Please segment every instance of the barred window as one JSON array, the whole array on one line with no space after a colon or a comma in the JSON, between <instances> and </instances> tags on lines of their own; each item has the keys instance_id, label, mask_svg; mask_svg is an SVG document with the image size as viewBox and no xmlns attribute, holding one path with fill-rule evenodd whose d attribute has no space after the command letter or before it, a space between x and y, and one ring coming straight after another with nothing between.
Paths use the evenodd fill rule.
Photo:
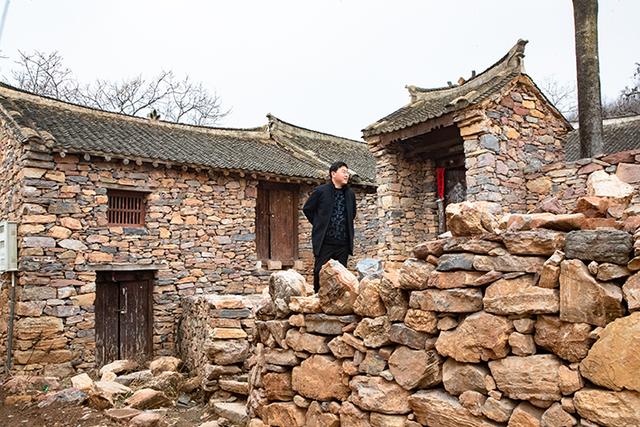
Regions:
<instances>
[{"instance_id":1,"label":"barred window","mask_svg":"<svg viewBox=\"0 0 640 427\"><path fill-rule=\"evenodd\" d=\"M116 226L143 226L145 222L146 201L145 200L146 194L140 192L116 190L108 190L107 194L108 198L108 205L107 216L109 225Z\"/></svg>"}]
</instances>

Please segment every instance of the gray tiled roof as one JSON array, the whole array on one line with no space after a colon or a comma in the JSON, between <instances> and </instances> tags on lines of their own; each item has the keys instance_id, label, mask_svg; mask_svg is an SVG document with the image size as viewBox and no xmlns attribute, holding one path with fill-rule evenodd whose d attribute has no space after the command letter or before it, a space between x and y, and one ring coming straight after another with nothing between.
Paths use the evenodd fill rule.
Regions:
<instances>
[{"instance_id":1,"label":"gray tiled roof","mask_svg":"<svg viewBox=\"0 0 640 427\"><path fill-rule=\"evenodd\" d=\"M106 112L30 94L0 83L0 115L19 138L26 140L30 134L52 135L55 150L96 155L107 155L145 161L155 161L221 169L237 170L301 178L326 179L328 167L321 159L339 155L366 169L357 170L363 184L374 183L375 168L364 143L288 125L286 132L269 132L274 122L285 124L270 116L270 125L249 129L214 128L171 123ZM302 142L306 145L307 151L297 149Z\"/></svg>"},{"instance_id":2,"label":"gray tiled roof","mask_svg":"<svg viewBox=\"0 0 640 427\"><path fill-rule=\"evenodd\" d=\"M430 89L419 88L414 86L407 86L411 96L411 102L407 105L379 120L363 130L363 135L367 137L399 130L421 123L464 108L482 101L493 94L499 91L516 77L523 74L522 60L527 41L519 40L504 57L486 70L460 85L449 87Z\"/></svg>"},{"instance_id":3,"label":"gray tiled roof","mask_svg":"<svg viewBox=\"0 0 640 427\"><path fill-rule=\"evenodd\" d=\"M640 148L640 115L635 116L611 119L607 119L603 121L604 154L608 154ZM565 145L566 155L566 161L574 161L580 159L580 149L579 130L576 129L567 134Z\"/></svg>"}]
</instances>

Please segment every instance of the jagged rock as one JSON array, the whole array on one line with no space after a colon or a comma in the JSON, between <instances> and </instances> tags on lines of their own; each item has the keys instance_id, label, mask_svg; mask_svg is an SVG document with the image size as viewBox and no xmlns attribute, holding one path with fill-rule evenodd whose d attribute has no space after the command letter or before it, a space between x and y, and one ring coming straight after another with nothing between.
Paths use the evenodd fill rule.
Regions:
<instances>
[{"instance_id":1,"label":"jagged rock","mask_svg":"<svg viewBox=\"0 0 640 427\"><path fill-rule=\"evenodd\" d=\"M380 296L386 309L387 315L390 321L402 321L407 311L409 303L409 299L405 291L399 289L397 285L398 281L398 270L387 272L385 272L380 288Z\"/></svg>"},{"instance_id":2,"label":"jagged rock","mask_svg":"<svg viewBox=\"0 0 640 427\"><path fill-rule=\"evenodd\" d=\"M364 410L378 412L386 414L405 414L410 412L409 401L409 393L394 382L388 381L379 377L356 376L351 379L349 384L352 391L350 399L355 405Z\"/></svg>"},{"instance_id":3,"label":"jagged rock","mask_svg":"<svg viewBox=\"0 0 640 427\"><path fill-rule=\"evenodd\" d=\"M306 416L305 427L340 427L340 423L339 418L337 415L323 411L320 404L314 400L310 405L307 411Z\"/></svg>"},{"instance_id":4,"label":"jagged rock","mask_svg":"<svg viewBox=\"0 0 640 427\"><path fill-rule=\"evenodd\" d=\"M416 349L423 349L425 345L426 340L428 337L425 333L416 331L401 323L392 324L389 331L389 340L392 342Z\"/></svg>"},{"instance_id":5,"label":"jagged rock","mask_svg":"<svg viewBox=\"0 0 640 427\"><path fill-rule=\"evenodd\" d=\"M272 273L269 279L269 294L274 305L275 309L276 318L285 318L290 312L289 304L292 296L307 296L306 279L300 274L294 270L287 270L285 271L277 271Z\"/></svg>"},{"instance_id":6,"label":"jagged rock","mask_svg":"<svg viewBox=\"0 0 640 427\"><path fill-rule=\"evenodd\" d=\"M216 380L223 376L234 375L240 373L241 369L237 366L220 366L216 365L206 364L203 371L203 379L211 381L212 380Z\"/></svg>"},{"instance_id":7,"label":"jagged rock","mask_svg":"<svg viewBox=\"0 0 640 427\"><path fill-rule=\"evenodd\" d=\"M448 204L446 208L446 220L447 226L454 236L464 236L491 233L498 229L498 219L502 212L500 204L482 201L477 202L467 202Z\"/></svg>"},{"instance_id":8,"label":"jagged rock","mask_svg":"<svg viewBox=\"0 0 640 427\"><path fill-rule=\"evenodd\" d=\"M176 372L181 365L182 364L182 360L176 357L170 356L160 356L152 361L149 366L149 368L153 375L157 375L161 372L167 371L171 371Z\"/></svg>"},{"instance_id":9,"label":"jagged rock","mask_svg":"<svg viewBox=\"0 0 640 427\"><path fill-rule=\"evenodd\" d=\"M444 246L444 252L470 252L474 254L487 254L499 248L503 248L502 244L497 241L478 239L466 237L458 238L453 237L446 240ZM484 236L488 238L490 236Z\"/></svg>"},{"instance_id":10,"label":"jagged rock","mask_svg":"<svg viewBox=\"0 0 640 427\"><path fill-rule=\"evenodd\" d=\"M508 421L516 405L514 401L506 398L496 399L492 397L486 398L486 400L482 408L482 414L486 417L494 421L498 422L503 423Z\"/></svg>"},{"instance_id":11,"label":"jagged rock","mask_svg":"<svg viewBox=\"0 0 640 427\"><path fill-rule=\"evenodd\" d=\"M446 317L439 318L437 324L437 329L440 331L447 331L453 329L457 327L459 323L457 319L455 317L449 316L444 316Z\"/></svg>"},{"instance_id":12,"label":"jagged rock","mask_svg":"<svg viewBox=\"0 0 640 427\"><path fill-rule=\"evenodd\" d=\"M593 341L590 337L591 325L584 323L571 323L561 321L558 317L552 316L539 316L536 325L535 340L536 344L552 352L562 358L571 362L578 362L585 357Z\"/></svg>"},{"instance_id":13,"label":"jagged rock","mask_svg":"<svg viewBox=\"0 0 640 427\"><path fill-rule=\"evenodd\" d=\"M320 272L320 287L318 295L322 309L325 313L332 314L349 314L353 312L353 305L357 297L359 286L357 278L336 260L331 260L323 266Z\"/></svg>"},{"instance_id":14,"label":"jagged rock","mask_svg":"<svg viewBox=\"0 0 640 427\"><path fill-rule=\"evenodd\" d=\"M373 319L369 318L363 318L355 329L354 334L357 337L362 338L364 345L368 347L375 348L381 347L390 343L389 337L389 333L391 325L387 316L381 316Z\"/></svg>"},{"instance_id":15,"label":"jagged rock","mask_svg":"<svg viewBox=\"0 0 640 427\"><path fill-rule=\"evenodd\" d=\"M509 420L508 427L541 427L541 421L543 410L535 407L527 402L521 402L514 410Z\"/></svg>"},{"instance_id":16,"label":"jagged rock","mask_svg":"<svg viewBox=\"0 0 640 427\"><path fill-rule=\"evenodd\" d=\"M366 374L373 375L379 375L385 369L387 364L386 360L375 351L367 351L365 356L363 360L359 363L358 368L359 372Z\"/></svg>"},{"instance_id":17,"label":"jagged rock","mask_svg":"<svg viewBox=\"0 0 640 427\"><path fill-rule=\"evenodd\" d=\"M359 320L355 315L345 315L341 316L331 315L321 313L309 314L304 315L302 324L298 325L301 327L305 327L307 332L316 333L327 335L341 335L344 327L350 324L353 324ZM291 316L288 322L293 325Z\"/></svg>"},{"instance_id":18,"label":"jagged rock","mask_svg":"<svg viewBox=\"0 0 640 427\"><path fill-rule=\"evenodd\" d=\"M483 303L486 311L490 313L505 315L514 314L528 314L557 313L559 309L559 295L557 290L538 287L534 285L534 277L530 275L524 275L511 280L501 279L493 283L486 289Z\"/></svg>"},{"instance_id":19,"label":"jagged rock","mask_svg":"<svg viewBox=\"0 0 640 427\"><path fill-rule=\"evenodd\" d=\"M148 412L144 412L137 415L130 420L129 425L131 427L160 427L165 415L158 413Z\"/></svg>"},{"instance_id":20,"label":"jagged rock","mask_svg":"<svg viewBox=\"0 0 640 427\"><path fill-rule=\"evenodd\" d=\"M591 276L586 265L581 260L566 260L561 263L560 288L560 320L578 323L587 323L598 326L604 326L611 321L625 313L622 305L622 292L619 286L611 284L598 282Z\"/></svg>"},{"instance_id":21,"label":"jagged rock","mask_svg":"<svg viewBox=\"0 0 640 427\"><path fill-rule=\"evenodd\" d=\"M573 231L567 234L565 246L565 254L567 259L579 259L588 261L607 262L618 264L625 264L629 261L633 248L633 240L631 235L624 231L616 230L601 229L597 230L587 230Z\"/></svg>"},{"instance_id":22,"label":"jagged rock","mask_svg":"<svg viewBox=\"0 0 640 427\"><path fill-rule=\"evenodd\" d=\"M409 397L409 404L415 415L418 422L423 425L446 427L496 427L500 425L481 417L473 415L470 411L463 407L456 398L440 390L420 390Z\"/></svg>"},{"instance_id":23,"label":"jagged rock","mask_svg":"<svg viewBox=\"0 0 640 427\"><path fill-rule=\"evenodd\" d=\"M294 351L290 349L286 350L280 349L266 349L264 353L264 357L265 363L274 365L283 366L296 366L298 363L298 359Z\"/></svg>"},{"instance_id":24,"label":"jagged rock","mask_svg":"<svg viewBox=\"0 0 640 427\"><path fill-rule=\"evenodd\" d=\"M359 315L365 317L378 317L386 314L386 308L380 296L381 279L377 278L371 279L365 278L360 282L359 289L359 293L354 303L353 308L354 312Z\"/></svg>"},{"instance_id":25,"label":"jagged rock","mask_svg":"<svg viewBox=\"0 0 640 427\"><path fill-rule=\"evenodd\" d=\"M511 254L518 255L552 255L556 250L560 250L564 247L565 237L564 233L545 229L538 229L536 230L513 232L506 232L502 234L503 241L507 249Z\"/></svg>"},{"instance_id":26,"label":"jagged rock","mask_svg":"<svg viewBox=\"0 0 640 427\"><path fill-rule=\"evenodd\" d=\"M562 214L541 213L537 214L511 214L508 219L507 226L507 230L514 231L536 229L548 229L560 231L568 231L581 229L585 219L584 215L580 213L576 214Z\"/></svg>"},{"instance_id":27,"label":"jagged rock","mask_svg":"<svg viewBox=\"0 0 640 427\"><path fill-rule=\"evenodd\" d=\"M427 282L430 274L435 268L433 265L427 262L416 259L408 258L403 264L399 272L398 279L398 285L401 289L414 290L419 290L427 288Z\"/></svg>"},{"instance_id":28,"label":"jagged rock","mask_svg":"<svg viewBox=\"0 0 640 427\"><path fill-rule=\"evenodd\" d=\"M405 324L412 329L420 332L424 332L430 334L435 334L439 328L437 328L438 318L434 312L415 309L409 309L406 314L404 321Z\"/></svg>"},{"instance_id":29,"label":"jagged rock","mask_svg":"<svg viewBox=\"0 0 640 427\"><path fill-rule=\"evenodd\" d=\"M440 257L438 261L438 265L436 270L440 272L444 272L460 270L472 270L475 268L473 266L476 255L467 253L454 253L450 254L445 254Z\"/></svg>"},{"instance_id":30,"label":"jagged rock","mask_svg":"<svg viewBox=\"0 0 640 427\"><path fill-rule=\"evenodd\" d=\"M241 363L245 361L249 355L249 342L246 340L239 340L233 339L231 340L219 340L207 341L205 344L205 351L209 359L218 365L229 365L237 363Z\"/></svg>"},{"instance_id":31,"label":"jagged rock","mask_svg":"<svg viewBox=\"0 0 640 427\"><path fill-rule=\"evenodd\" d=\"M354 348L345 342L342 336L338 336L331 340L328 344L328 346L332 354L337 358L349 358L354 356L355 350Z\"/></svg>"},{"instance_id":32,"label":"jagged rock","mask_svg":"<svg viewBox=\"0 0 640 427\"><path fill-rule=\"evenodd\" d=\"M609 206L609 202L607 198L603 197L591 196L586 196L578 198L575 209L574 208L574 213L580 213L584 214L587 218L594 218L596 217L603 218L606 216L607 210Z\"/></svg>"},{"instance_id":33,"label":"jagged rock","mask_svg":"<svg viewBox=\"0 0 640 427\"><path fill-rule=\"evenodd\" d=\"M409 305L412 308L430 311L456 313L476 312L482 309L482 293L481 289L463 288L458 289L429 289L422 291L411 291Z\"/></svg>"},{"instance_id":34,"label":"jagged rock","mask_svg":"<svg viewBox=\"0 0 640 427\"><path fill-rule=\"evenodd\" d=\"M107 398L109 401L113 402L120 396L126 395L132 391L129 387L123 385L112 381L96 381L94 384L94 389L103 396Z\"/></svg>"},{"instance_id":35,"label":"jagged rock","mask_svg":"<svg viewBox=\"0 0 640 427\"><path fill-rule=\"evenodd\" d=\"M298 407L292 402L277 402L262 406L257 409L257 413L265 424L269 426L303 427L305 424L305 418L306 410Z\"/></svg>"},{"instance_id":36,"label":"jagged rock","mask_svg":"<svg viewBox=\"0 0 640 427\"><path fill-rule=\"evenodd\" d=\"M291 296L289 304L289 310L293 312L300 313L321 313L322 311L319 298L315 294L310 296Z\"/></svg>"},{"instance_id":37,"label":"jagged rock","mask_svg":"<svg viewBox=\"0 0 640 427\"><path fill-rule=\"evenodd\" d=\"M481 393L471 390L467 390L461 394L458 399L461 405L468 410L472 414L476 416L482 416L482 407L486 401L487 397Z\"/></svg>"},{"instance_id":38,"label":"jagged rock","mask_svg":"<svg viewBox=\"0 0 640 427\"><path fill-rule=\"evenodd\" d=\"M302 333L295 329L289 329L287 332L285 341L288 347L298 352L319 353L329 353L328 343L329 339L325 337L307 333Z\"/></svg>"},{"instance_id":39,"label":"jagged rock","mask_svg":"<svg viewBox=\"0 0 640 427\"><path fill-rule=\"evenodd\" d=\"M600 170L592 173L587 180L587 193L589 196L606 197L616 199L628 200L634 192L633 186L623 182L615 175L609 175L606 171Z\"/></svg>"},{"instance_id":40,"label":"jagged rock","mask_svg":"<svg viewBox=\"0 0 640 427\"><path fill-rule=\"evenodd\" d=\"M369 413L360 410L356 406L349 402L344 402L341 407L340 412L340 425L343 427L371 427L369 420Z\"/></svg>"},{"instance_id":41,"label":"jagged rock","mask_svg":"<svg viewBox=\"0 0 640 427\"><path fill-rule=\"evenodd\" d=\"M535 320L528 318L517 319L513 320L513 324L516 331L522 334L529 334L533 332L535 327Z\"/></svg>"},{"instance_id":42,"label":"jagged rock","mask_svg":"<svg viewBox=\"0 0 640 427\"><path fill-rule=\"evenodd\" d=\"M624 298L630 311L635 311L640 309L640 273L635 273L634 275L628 278L622 288Z\"/></svg>"},{"instance_id":43,"label":"jagged rock","mask_svg":"<svg viewBox=\"0 0 640 427\"><path fill-rule=\"evenodd\" d=\"M389 415L372 412L370 415L370 422L372 427L406 427L407 416L401 415Z\"/></svg>"},{"instance_id":44,"label":"jagged rock","mask_svg":"<svg viewBox=\"0 0 640 427\"><path fill-rule=\"evenodd\" d=\"M477 280L484 275L482 274L484 273L459 270L461 271L442 272L436 271L431 272L428 279L428 287L443 289L460 288L478 286Z\"/></svg>"},{"instance_id":45,"label":"jagged rock","mask_svg":"<svg viewBox=\"0 0 640 427\"><path fill-rule=\"evenodd\" d=\"M619 319L607 325L601 333L599 338L589 351L587 357L580 363L580 371L583 376L598 385L617 391L625 389L640 391L640 376L632 373L640 373L640 359L637 352L640 347L640 311Z\"/></svg>"},{"instance_id":46,"label":"jagged rock","mask_svg":"<svg viewBox=\"0 0 640 427\"><path fill-rule=\"evenodd\" d=\"M596 279L603 281L609 281L629 276L631 273L629 269L625 266L609 263L603 263L598 266L598 269Z\"/></svg>"},{"instance_id":47,"label":"jagged rock","mask_svg":"<svg viewBox=\"0 0 640 427\"><path fill-rule=\"evenodd\" d=\"M491 271L493 270L503 272L516 272L539 273L542 269L545 259L540 257L507 255L501 256L496 256L476 255L472 267L479 271Z\"/></svg>"},{"instance_id":48,"label":"jagged rock","mask_svg":"<svg viewBox=\"0 0 640 427\"><path fill-rule=\"evenodd\" d=\"M570 395L582 388L584 384L583 383L582 378L580 374L577 370L573 370L568 367L563 365L559 367L558 371L559 381L559 388L563 395Z\"/></svg>"},{"instance_id":49,"label":"jagged rock","mask_svg":"<svg viewBox=\"0 0 640 427\"><path fill-rule=\"evenodd\" d=\"M141 413L141 411L137 409L129 408L113 408L111 409L105 410L104 414L110 419L117 422L124 422L128 421Z\"/></svg>"},{"instance_id":50,"label":"jagged rock","mask_svg":"<svg viewBox=\"0 0 640 427\"><path fill-rule=\"evenodd\" d=\"M396 382L402 387L407 390L418 388L427 388L432 387L440 383L442 379L442 360L438 354L434 351L416 350L410 349L406 347L398 347L393 353L389 359L389 368Z\"/></svg>"},{"instance_id":51,"label":"jagged rock","mask_svg":"<svg viewBox=\"0 0 640 427\"><path fill-rule=\"evenodd\" d=\"M573 401L576 409L578 413L582 418L603 426L612 427L627 427L640 425L640 393L632 391L626 391L616 392L594 389L584 389L575 393Z\"/></svg>"},{"instance_id":52,"label":"jagged rock","mask_svg":"<svg viewBox=\"0 0 640 427\"><path fill-rule=\"evenodd\" d=\"M173 404L164 393L153 389L144 388L138 390L131 396L125 400L125 404L136 409L151 409L169 406Z\"/></svg>"},{"instance_id":53,"label":"jagged rock","mask_svg":"<svg viewBox=\"0 0 640 427\"><path fill-rule=\"evenodd\" d=\"M486 394L487 391L485 381L486 376L489 375L489 370L483 365L478 364L462 363L457 362L453 359L449 358L444 363L442 367L442 380L445 390L450 394L458 396L465 392L470 390Z\"/></svg>"},{"instance_id":54,"label":"jagged rock","mask_svg":"<svg viewBox=\"0 0 640 427\"><path fill-rule=\"evenodd\" d=\"M71 382L73 387L77 389L85 392L90 390L94 387L94 383L92 379L86 373L82 373L71 378Z\"/></svg>"},{"instance_id":55,"label":"jagged rock","mask_svg":"<svg viewBox=\"0 0 640 427\"><path fill-rule=\"evenodd\" d=\"M144 383L143 387L157 390L162 391L170 391L174 394L177 392L183 379L183 375L177 372L169 371L164 371Z\"/></svg>"},{"instance_id":56,"label":"jagged rock","mask_svg":"<svg viewBox=\"0 0 640 427\"><path fill-rule=\"evenodd\" d=\"M429 255L434 255L432 256L439 257L443 252L443 248L447 240L445 239L438 239L418 244L413 250L413 254L417 259L426 260Z\"/></svg>"},{"instance_id":57,"label":"jagged rock","mask_svg":"<svg viewBox=\"0 0 640 427\"><path fill-rule=\"evenodd\" d=\"M479 312L471 315L464 319L460 325L454 330L441 332L436 342L436 349L441 355L451 357L457 361L475 363L504 357L509 353L508 338L514 327L508 319L483 312Z\"/></svg>"},{"instance_id":58,"label":"jagged rock","mask_svg":"<svg viewBox=\"0 0 640 427\"><path fill-rule=\"evenodd\" d=\"M132 360L117 360L101 367L99 373L101 377L105 372L112 372L118 375L122 373L136 371L138 368L138 363Z\"/></svg>"},{"instance_id":59,"label":"jagged rock","mask_svg":"<svg viewBox=\"0 0 640 427\"><path fill-rule=\"evenodd\" d=\"M278 373L272 372L267 372L262 377L262 383L265 393L267 399L273 401L288 401L292 399L295 394L292 388L291 372Z\"/></svg>"},{"instance_id":60,"label":"jagged rock","mask_svg":"<svg viewBox=\"0 0 640 427\"><path fill-rule=\"evenodd\" d=\"M536 353L536 346L532 335L522 334L517 332L513 332L509 337L509 344L511 347L512 353L517 356L526 356L531 355Z\"/></svg>"},{"instance_id":61,"label":"jagged rock","mask_svg":"<svg viewBox=\"0 0 640 427\"><path fill-rule=\"evenodd\" d=\"M348 377L344 372L342 368L342 364L329 356L319 355L313 355L302 362L300 366L294 367L292 373L292 387L296 392L305 397L316 400L346 400L349 394Z\"/></svg>"},{"instance_id":62,"label":"jagged rock","mask_svg":"<svg viewBox=\"0 0 640 427\"><path fill-rule=\"evenodd\" d=\"M563 410L562 406L558 403L554 403L552 406L543 413L541 420L543 426L554 427L571 427L577 424L577 420L569 414Z\"/></svg>"},{"instance_id":63,"label":"jagged rock","mask_svg":"<svg viewBox=\"0 0 640 427\"><path fill-rule=\"evenodd\" d=\"M559 388L558 369L561 363L555 355L533 355L524 357L510 356L503 359L489 362L489 368L499 390L511 399L526 400L535 399L543 401L559 401L562 396Z\"/></svg>"}]
</instances>

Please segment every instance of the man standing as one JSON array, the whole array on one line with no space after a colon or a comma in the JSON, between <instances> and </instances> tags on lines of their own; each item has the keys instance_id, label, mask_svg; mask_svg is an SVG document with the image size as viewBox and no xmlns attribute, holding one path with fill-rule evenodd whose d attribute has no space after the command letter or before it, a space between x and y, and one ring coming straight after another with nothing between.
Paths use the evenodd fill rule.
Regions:
<instances>
[{"instance_id":1,"label":"man standing","mask_svg":"<svg viewBox=\"0 0 640 427\"><path fill-rule=\"evenodd\" d=\"M349 254L353 256L354 220L356 213L355 193L348 187L349 175L348 167L342 160L334 163L330 166L329 173L331 182L316 187L304 205L303 212L312 225L312 245L315 258L314 271L314 291L319 291L319 272L323 265L331 259L337 260L346 267Z\"/></svg>"}]
</instances>

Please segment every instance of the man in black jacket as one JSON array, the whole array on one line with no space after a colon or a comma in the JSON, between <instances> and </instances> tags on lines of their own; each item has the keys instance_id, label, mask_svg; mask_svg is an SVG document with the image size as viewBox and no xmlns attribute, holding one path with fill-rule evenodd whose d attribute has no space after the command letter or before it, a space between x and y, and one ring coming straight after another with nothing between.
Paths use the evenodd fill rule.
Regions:
<instances>
[{"instance_id":1,"label":"man in black jacket","mask_svg":"<svg viewBox=\"0 0 640 427\"><path fill-rule=\"evenodd\" d=\"M314 291L319 291L319 273L322 266L332 258L347 266L348 255L353 255L354 221L356 214L356 206L355 193L348 187L349 173L347 165L340 161L332 164L329 170L331 182L316 187L304 205L303 212L312 225L312 245L315 258L314 273Z\"/></svg>"}]
</instances>

